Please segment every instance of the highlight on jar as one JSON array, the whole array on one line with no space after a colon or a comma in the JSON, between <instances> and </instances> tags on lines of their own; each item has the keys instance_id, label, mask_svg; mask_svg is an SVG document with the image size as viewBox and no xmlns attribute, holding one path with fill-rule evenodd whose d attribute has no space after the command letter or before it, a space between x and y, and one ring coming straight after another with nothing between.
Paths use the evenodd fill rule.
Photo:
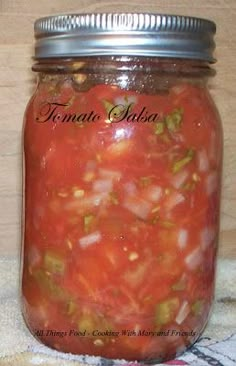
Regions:
<instances>
[{"instance_id":1,"label":"highlight on jar","mask_svg":"<svg viewBox=\"0 0 236 366\"><path fill-rule=\"evenodd\" d=\"M216 61L213 57L215 26L213 22L197 18L152 14L73 14L39 19L35 25L36 42L34 71L38 72L38 85L26 109L24 125L24 162L25 166L22 265L22 311L29 330L42 343L57 350L81 355L86 354L108 358L156 362L164 362L178 356L194 343L202 333L207 323L213 302L219 225L222 160L222 128L218 112L208 90L208 80L215 74L210 64ZM162 40L176 38L176 45L174 49ZM71 32L71 23L77 24ZM85 41L89 31L91 39Z\"/></svg>"}]
</instances>

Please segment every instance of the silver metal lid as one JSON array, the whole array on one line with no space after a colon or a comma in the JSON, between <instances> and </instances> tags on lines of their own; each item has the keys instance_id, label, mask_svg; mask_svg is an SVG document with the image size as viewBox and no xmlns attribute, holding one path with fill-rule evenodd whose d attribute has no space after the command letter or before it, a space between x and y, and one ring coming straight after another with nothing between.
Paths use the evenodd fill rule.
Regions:
<instances>
[{"instance_id":1,"label":"silver metal lid","mask_svg":"<svg viewBox=\"0 0 236 366\"><path fill-rule=\"evenodd\" d=\"M142 13L93 13L89 14L70 14L51 16L39 19L35 23L35 36L36 40L35 49L35 58L39 59L64 57L95 56L116 55L135 56L166 57L192 59L214 62L213 53L215 46L214 39L214 35L216 31L216 26L214 22L199 18L174 15L166 15Z\"/></svg>"}]
</instances>

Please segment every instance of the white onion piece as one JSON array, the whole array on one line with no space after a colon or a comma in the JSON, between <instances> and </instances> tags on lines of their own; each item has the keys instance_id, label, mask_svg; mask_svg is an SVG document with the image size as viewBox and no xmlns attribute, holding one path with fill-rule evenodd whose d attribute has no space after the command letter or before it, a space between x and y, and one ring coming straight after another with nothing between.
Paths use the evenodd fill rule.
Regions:
<instances>
[{"instance_id":1,"label":"white onion piece","mask_svg":"<svg viewBox=\"0 0 236 366\"><path fill-rule=\"evenodd\" d=\"M135 184L136 183L130 182L126 182L123 187L124 187L125 192L129 195L135 195L137 192L137 188Z\"/></svg>"},{"instance_id":2,"label":"white onion piece","mask_svg":"<svg viewBox=\"0 0 236 366\"><path fill-rule=\"evenodd\" d=\"M195 270L201 263L203 258L201 249L199 248L195 248L185 259L185 263L188 269L193 270Z\"/></svg>"},{"instance_id":3,"label":"white onion piece","mask_svg":"<svg viewBox=\"0 0 236 366\"><path fill-rule=\"evenodd\" d=\"M113 184L111 180L105 179L98 179L100 180L95 180L93 183L93 190L96 192L111 192L113 187Z\"/></svg>"},{"instance_id":4,"label":"white onion piece","mask_svg":"<svg viewBox=\"0 0 236 366\"><path fill-rule=\"evenodd\" d=\"M166 201L166 205L165 205L167 210L169 211L171 210L184 201L185 201L185 197L180 193L178 192L174 192L170 194Z\"/></svg>"},{"instance_id":5,"label":"white onion piece","mask_svg":"<svg viewBox=\"0 0 236 366\"><path fill-rule=\"evenodd\" d=\"M177 85L171 88L171 90L175 95L179 95L183 93L186 89L186 84L180 84L178 85Z\"/></svg>"},{"instance_id":6,"label":"white onion piece","mask_svg":"<svg viewBox=\"0 0 236 366\"><path fill-rule=\"evenodd\" d=\"M160 186L156 186L152 185L153 186L148 187L145 191L144 195L146 199L154 203L159 201L162 195L162 188Z\"/></svg>"},{"instance_id":7,"label":"white onion piece","mask_svg":"<svg viewBox=\"0 0 236 366\"><path fill-rule=\"evenodd\" d=\"M177 143L183 143L185 140L185 138L182 134L178 133L174 132L176 133L171 133L172 137L175 141Z\"/></svg>"},{"instance_id":8,"label":"white onion piece","mask_svg":"<svg viewBox=\"0 0 236 366\"><path fill-rule=\"evenodd\" d=\"M177 189L178 189L184 184L187 179L189 175L189 172L186 170L181 170L181 171L174 175L174 177L172 179L172 185Z\"/></svg>"},{"instance_id":9,"label":"white onion piece","mask_svg":"<svg viewBox=\"0 0 236 366\"><path fill-rule=\"evenodd\" d=\"M190 309L189 305L187 301L184 301L181 306L175 320L178 325L182 324L183 322L189 314L190 313Z\"/></svg>"},{"instance_id":10,"label":"white onion piece","mask_svg":"<svg viewBox=\"0 0 236 366\"><path fill-rule=\"evenodd\" d=\"M107 197L107 194L103 192L99 193L101 194L95 194L81 200L81 205L88 206L99 206L102 201Z\"/></svg>"},{"instance_id":11,"label":"white onion piece","mask_svg":"<svg viewBox=\"0 0 236 366\"><path fill-rule=\"evenodd\" d=\"M100 205L104 199L105 200L108 196L107 193L103 192L99 193L95 193L91 195L76 199L75 201L75 199L71 201L66 203L65 208L67 210L76 210L80 211L81 208L82 210L92 208Z\"/></svg>"},{"instance_id":12,"label":"white onion piece","mask_svg":"<svg viewBox=\"0 0 236 366\"><path fill-rule=\"evenodd\" d=\"M102 237L100 232L98 231L96 231L92 233L79 239L79 243L81 248L84 249L93 244L100 242Z\"/></svg>"},{"instance_id":13,"label":"white onion piece","mask_svg":"<svg viewBox=\"0 0 236 366\"><path fill-rule=\"evenodd\" d=\"M88 171L93 171L95 170L97 165L96 161L90 160L89 160L86 165L86 166L85 170Z\"/></svg>"},{"instance_id":14,"label":"white onion piece","mask_svg":"<svg viewBox=\"0 0 236 366\"><path fill-rule=\"evenodd\" d=\"M205 149L201 149L203 150L198 151L197 155L198 167L199 171L202 172L206 172L209 168L209 160Z\"/></svg>"},{"instance_id":15,"label":"white onion piece","mask_svg":"<svg viewBox=\"0 0 236 366\"><path fill-rule=\"evenodd\" d=\"M29 265L32 267L36 267L37 266L41 263L42 258L41 253L38 248L34 245L32 247L31 245L28 251L28 255L27 253Z\"/></svg>"},{"instance_id":16,"label":"white onion piece","mask_svg":"<svg viewBox=\"0 0 236 366\"><path fill-rule=\"evenodd\" d=\"M188 238L188 231L185 229L180 229L178 235L178 246L180 249L184 249L186 247Z\"/></svg>"},{"instance_id":17,"label":"white onion piece","mask_svg":"<svg viewBox=\"0 0 236 366\"><path fill-rule=\"evenodd\" d=\"M218 180L218 176L216 172L214 172L216 171L212 172L207 176L206 181L206 187L207 195L209 196L217 190Z\"/></svg>"},{"instance_id":18,"label":"white onion piece","mask_svg":"<svg viewBox=\"0 0 236 366\"><path fill-rule=\"evenodd\" d=\"M124 209L125 208L134 214L138 217L142 219L147 219L148 216L151 211L152 207L152 204L149 202L141 198L134 196L136 197L127 197L123 204Z\"/></svg>"},{"instance_id":19,"label":"white onion piece","mask_svg":"<svg viewBox=\"0 0 236 366\"><path fill-rule=\"evenodd\" d=\"M115 105L119 105L126 106L133 103L134 104L136 104L138 99L136 96L130 96L127 98L123 97L125 96L122 96L115 98Z\"/></svg>"},{"instance_id":20,"label":"white onion piece","mask_svg":"<svg viewBox=\"0 0 236 366\"><path fill-rule=\"evenodd\" d=\"M215 229L212 227L206 227L201 231L200 235L200 239L201 247L204 251L205 250L208 248L215 238L216 234Z\"/></svg>"},{"instance_id":21,"label":"white onion piece","mask_svg":"<svg viewBox=\"0 0 236 366\"><path fill-rule=\"evenodd\" d=\"M120 179L122 175L122 173L118 171L102 168L101 169L100 167L99 172L100 177L107 179L117 180L121 180Z\"/></svg>"}]
</instances>

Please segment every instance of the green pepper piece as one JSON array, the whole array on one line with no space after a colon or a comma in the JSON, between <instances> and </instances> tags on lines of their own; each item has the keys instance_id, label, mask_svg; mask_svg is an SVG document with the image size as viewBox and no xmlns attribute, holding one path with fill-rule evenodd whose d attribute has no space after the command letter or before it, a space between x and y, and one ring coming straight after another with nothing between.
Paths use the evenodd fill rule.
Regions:
<instances>
[{"instance_id":1,"label":"green pepper piece","mask_svg":"<svg viewBox=\"0 0 236 366\"><path fill-rule=\"evenodd\" d=\"M115 107L113 104L108 101L104 99L103 98L103 102L102 100L105 109L108 114L109 114L111 110Z\"/></svg>"},{"instance_id":2,"label":"green pepper piece","mask_svg":"<svg viewBox=\"0 0 236 366\"><path fill-rule=\"evenodd\" d=\"M55 300L63 300L66 298L66 294L64 290L58 285L54 282L50 275L46 274L43 270L39 270L33 274L38 284L42 291L46 291L49 295L49 296Z\"/></svg>"},{"instance_id":3,"label":"green pepper piece","mask_svg":"<svg viewBox=\"0 0 236 366\"><path fill-rule=\"evenodd\" d=\"M77 305L73 300L69 300L66 305L66 314L70 316L74 314L75 313L77 309Z\"/></svg>"},{"instance_id":4,"label":"green pepper piece","mask_svg":"<svg viewBox=\"0 0 236 366\"><path fill-rule=\"evenodd\" d=\"M87 315L83 315L80 319L78 323L78 328L80 332L82 332L86 331L86 332L90 333L94 330L96 326L91 316Z\"/></svg>"},{"instance_id":5,"label":"green pepper piece","mask_svg":"<svg viewBox=\"0 0 236 366\"><path fill-rule=\"evenodd\" d=\"M115 192L110 192L109 197L110 195L110 200L112 204L117 205L119 204L118 194Z\"/></svg>"},{"instance_id":6,"label":"green pepper piece","mask_svg":"<svg viewBox=\"0 0 236 366\"><path fill-rule=\"evenodd\" d=\"M181 291L185 290L186 286L186 281L185 281L182 279L180 279L180 280L171 286L172 290L177 291Z\"/></svg>"},{"instance_id":7,"label":"green pepper piece","mask_svg":"<svg viewBox=\"0 0 236 366\"><path fill-rule=\"evenodd\" d=\"M175 162L172 167L172 171L174 174L178 172L186 165L191 162L194 156L194 150L192 149L188 149L185 156L181 159Z\"/></svg>"},{"instance_id":8,"label":"green pepper piece","mask_svg":"<svg viewBox=\"0 0 236 366\"><path fill-rule=\"evenodd\" d=\"M165 122L167 127L170 132L174 132L178 131L181 125L182 121L183 113L183 109L181 108L177 109L176 109L171 113L165 117Z\"/></svg>"},{"instance_id":9,"label":"green pepper piece","mask_svg":"<svg viewBox=\"0 0 236 366\"><path fill-rule=\"evenodd\" d=\"M143 176L145 177L140 177L140 184L142 187L146 187L150 185L152 181L152 177L150 176Z\"/></svg>"},{"instance_id":10,"label":"green pepper piece","mask_svg":"<svg viewBox=\"0 0 236 366\"><path fill-rule=\"evenodd\" d=\"M175 227L175 223L171 221L165 220L160 220L159 222L161 227L168 229Z\"/></svg>"},{"instance_id":11,"label":"green pepper piece","mask_svg":"<svg viewBox=\"0 0 236 366\"><path fill-rule=\"evenodd\" d=\"M63 275L65 271L65 262L61 257L54 253L50 251L48 251L45 253L44 260L44 266L45 270L53 274L56 274Z\"/></svg>"},{"instance_id":12,"label":"green pepper piece","mask_svg":"<svg viewBox=\"0 0 236 366\"><path fill-rule=\"evenodd\" d=\"M193 312L195 316L201 315L203 310L204 301L202 300L198 300L194 302L191 307L191 311Z\"/></svg>"},{"instance_id":13,"label":"green pepper piece","mask_svg":"<svg viewBox=\"0 0 236 366\"><path fill-rule=\"evenodd\" d=\"M159 122L155 124L154 134L155 133L157 135L161 135L164 131L165 127L164 122Z\"/></svg>"},{"instance_id":14,"label":"green pepper piece","mask_svg":"<svg viewBox=\"0 0 236 366\"><path fill-rule=\"evenodd\" d=\"M94 215L90 214L83 217L85 218L83 219L84 223L84 231L87 233L89 233L91 229L91 226L94 220Z\"/></svg>"},{"instance_id":15,"label":"green pepper piece","mask_svg":"<svg viewBox=\"0 0 236 366\"><path fill-rule=\"evenodd\" d=\"M177 310L179 307L179 299L176 297L167 300L161 303L157 304L156 309L155 317L155 321L156 325L165 325L172 321L175 315Z\"/></svg>"},{"instance_id":16,"label":"green pepper piece","mask_svg":"<svg viewBox=\"0 0 236 366\"><path fill-rule=\"evenodd\" d=\"M193 191L195 189L196 185L194 182L187 182L182 188L183 190L188 191Z\"/></svg>"}]
</instances>

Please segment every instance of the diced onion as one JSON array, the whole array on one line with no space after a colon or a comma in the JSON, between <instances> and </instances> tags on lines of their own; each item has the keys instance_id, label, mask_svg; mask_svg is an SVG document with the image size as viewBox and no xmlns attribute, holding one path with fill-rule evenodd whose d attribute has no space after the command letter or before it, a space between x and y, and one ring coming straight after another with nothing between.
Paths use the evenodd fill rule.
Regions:
<instances>
[{"instance_id":1,"label":"diced onion","mask_svg":"<svg viewBox=\"0 0 236 366\"><path fill-rule=\"evenodd\" d=\"M93 190L96 192L111 192L113 187L113 184L111 180L107 179L102 179L98 180L95 180L93 183Z\"/></svg>"},{"instance_id":2,"label":"diced onion","mask_svg":"<svg viewBox=\"0 0 236 366\"><path fill-rule=\"evenodd\" d=\"M159 186L153 186L155 185L148 187L145 191L145 198L150 201L155 203L159 201L162 195L162 188Z\"/></svg>"},{"instance_id":3,"label":"diced onion","mask_svg":"<svg viewBox=\"0 0 236 366\"><path fill-rule=\"evenodd\" d=\"M132 148L133 144L129 139L123 139L121 140L120 140L111 144L107 149L107 157L108 159L112 159L118 157L119 157L127 153Z\"/></svg>"},{"instance_id":4,"label":"diced onion","mask_svg":"<svg viewBox=\"0 0 236 366\"><path fill-rule=\"evenodd\" d=\"M198 167L200 172L206 172L209 168L209 160L205 149L201 149L203 150L198 151L197 155L198 163Z\"/></svg>"},{"instance_id":5,"label":"diced onion","mask_svg":"<svg viewBox=\"0 0 236 366\"><path fill-rule=\"evenodd\" d=\"M35 267L39 265L42 259L41 253L37 247L33 245L32 247L31 245L28 251L28 258L29 266L31 267Z\"/></svg>"},{"instance_id":6,"label":"diced onion","mask_svg":"<svg viewBox=\"0 0 236 366\"><path fill-rule=\"evenodd\" d=\"M201 249L199 248L197 248L193 250L185 259L186 266L191 270L194 270L200 265L203 258Z\"/></svg>"},{"instance_id":7,"label":"diced onion","mask_svg":"<svg viewBox=\"0 0 236 366\"><path fill-rule=\"evenodd\" d=\"M83 177L83 180L86 182L90 182L94 179L95 175L96 174L92 171L89 171L85 172L85 173Z\"/></svg>"},{"instance_id":8,"label":"diced onion","mask_svg":"<svg viewBox=\"0 0 236 366\"><path fill-rule=\"evenodd\" d=\"M189 172L186 170L181 170L181 171L174 175L174 177L172 179L172 185L177 189L178 189L184 184L187 179L189 175Z\"/></svg>"},{"instance_id":9,"label":"diced onion","mask_svg":"<svg viewBox=\"0 0 236 366\"><path fill-rule=\"evenodd\" d=\"M90 160L89 160L86 165L86 171L94 171L96 169L97 163L96 161Z\"/></svg>"},{"instance_id":10,"label":"diced onion","mask_svg":"<svg viewBox=\"0 0 236 366\"><path fill-rule=\"evenodd\" d=\"M93 244L100 242L102 237L100 232L98 231L96 231L92 233L79 239L79 243L81 248L84 249Z\"/></svg>"},{"instance_id":11,"label":"diced onion","mask_svg":"<svg viewBox=\"0 0 236 366\"><path fill-rule=\"evenodd\" d=\"M103 201L105 197L107 197L106 193L102 192L99 194L95 194L81 200L81 205L90 206L99 206L102 201Z\"/></svg>"},{"instance_id":12,"label":"diced onion","mask_svg":"<svg viewBox=\"0 0 236 366\"><path fill-rule=\"evenodd\" d=\"M180 229L178 235L178 245L180 249L184 249L186 246L188 238L188 231L185 229Z\"/></svg>"},{"instance_id":13,"label":"diced onion","mask_svg":"<svg viewBox=\"0 0 236 366\"><path fill-rule=\"evenodd\" d=\"M217 174L214 170L214 172L212 172L207 176L206 181L206 189L208 196L209 196L217 190L217 185L218 181L217 183L218 178Z\"/></svg>"},{"instance_id":14,"label":"diced onion","mask_svg":"<svg viewBox=\"0 0 236 366\"><path fill-rule=\"evenodd\" d=\"M97 340L93 340L95 341L93 342L95 346L100 347L104 346L104 341L101 339L95 339Z\"/></svg>"},{"instance_id":15,"label":"diced onion","mask_svg":"<svg viewBox=\"0 0 236 366\"><path fill-rule=\"evenodd\" d=\"M100 193L95 193L91 195L76 199L75 201L75 199L71 201L66 203L65 208L67 210L78 210L78 211L91 208L98 206L102 203L102 201L106 199L108 196L106 192L102 192Z\"/></svg>"},{"instance_id":16,"label":"diced onion","mask_svg":"<svg viewBox=\"0 0 236 366\"><path fill-rule=\"evenodd\" d=\"M200 235L200 239L201 247L204 251L205 250L208 248L215 238L216 234L215 229L212 227L206 227L201 231Z\"/></svg>"},{"instance_id":17,"label":"diced onion","mask_svg":"<svg viewBox=\"0 0 236 366\"><path fill-rule=\"evenodd\" d=\"M180 84L178 85L177 85L171 88L171 90L174 94L179 95L183 93L186 89L186 84Z\"/></svg>"},{"instance_id":18,"label":"diced onion","mask_svg":"<svg viewBox=\"0 0 236 366\"><path fill-rule=\"evenodd\" d=\"M107 179L117 180L121 180L120 179L122 175L122 173L118 171L102 168L101 169L100 167L99 172L100 177Z\"/></svg>"},{"instance_id":19,"label":"diced onion","mask_svg":"<svg viewBox=\"0 0 236 366\"><path fill-rule=\"evenodd\" d=\"M126 283L132 288L136 288L145 280L145 276L147 272L148 267L148 263L146 262L141 262L143 263L139 263L135 268L127 270L124 274L123 277Z\"/></svg>"},{"instance_id":20,"label":"diced onion","mask_svg":"<svg viewBox=\"0 0 236 366\"><path fill-rule=\"evenodd\" d=\"M130 256L128 257L130 261L134 261L138 259L139 257L138 253L136 252L132 252L128 255Z\"/></svg>"},{"instance_id":21,"label":"diced onion","mask_svg":"<svg viewBox=\"0 0 236 366\"><path fill-rule=\"evenodd\" d=\"M135 195L137 192L137 188L135 184L136 183L130 182L126 182L123 187L124 187L125 192L129 195Z\"/></svg>"},{"instance_id":22,"label":"diced onion","mask_svg":"<svg viewBox=\"0 0 236 366\"><path fill-rule=\"evenodd\" d=\"M127 197L122 206L134 214L138 217L142 219L147 219L148 216L151 211L152 207L152 204L149 202L141 198L134 196L136 197Z\"/></svg>"},{"instance_id":23,"label":"diced onion","mask_svg":"<svg viewBox=\"0 0 236 366\"><path fill-rule=\"evenodd\" d=\"M166 201L166 205L165 205L167 210L169 211L171 210L184 201L185 201L185 198L181 193L177 192L173 192L173 193L169 195Z\"/></svg>"},{"instance_id":24,"label":"diced onion","mask_svg":"<svg viewBox=\"0 0 236 366\"><path fill-rule=\"evenodd\" d=\"M137 96L129 96L128 98L123 96L122 96L115 98L115 105L121 105L126 106L133 103L134 104L138 103L137 102Z\"/></svg>"},{"instance_id":25,"label":"diced onion","mask_svg":"<svg viewBox=\"0 0 236 366\"><path fill-rule=\"evenodd\" d=\"M178 325L182 324L183 322L186 318L190 312L190 308L189 305L187 301L184 301L181 306L175 320Z\"/></svg>"}]
</instances>

